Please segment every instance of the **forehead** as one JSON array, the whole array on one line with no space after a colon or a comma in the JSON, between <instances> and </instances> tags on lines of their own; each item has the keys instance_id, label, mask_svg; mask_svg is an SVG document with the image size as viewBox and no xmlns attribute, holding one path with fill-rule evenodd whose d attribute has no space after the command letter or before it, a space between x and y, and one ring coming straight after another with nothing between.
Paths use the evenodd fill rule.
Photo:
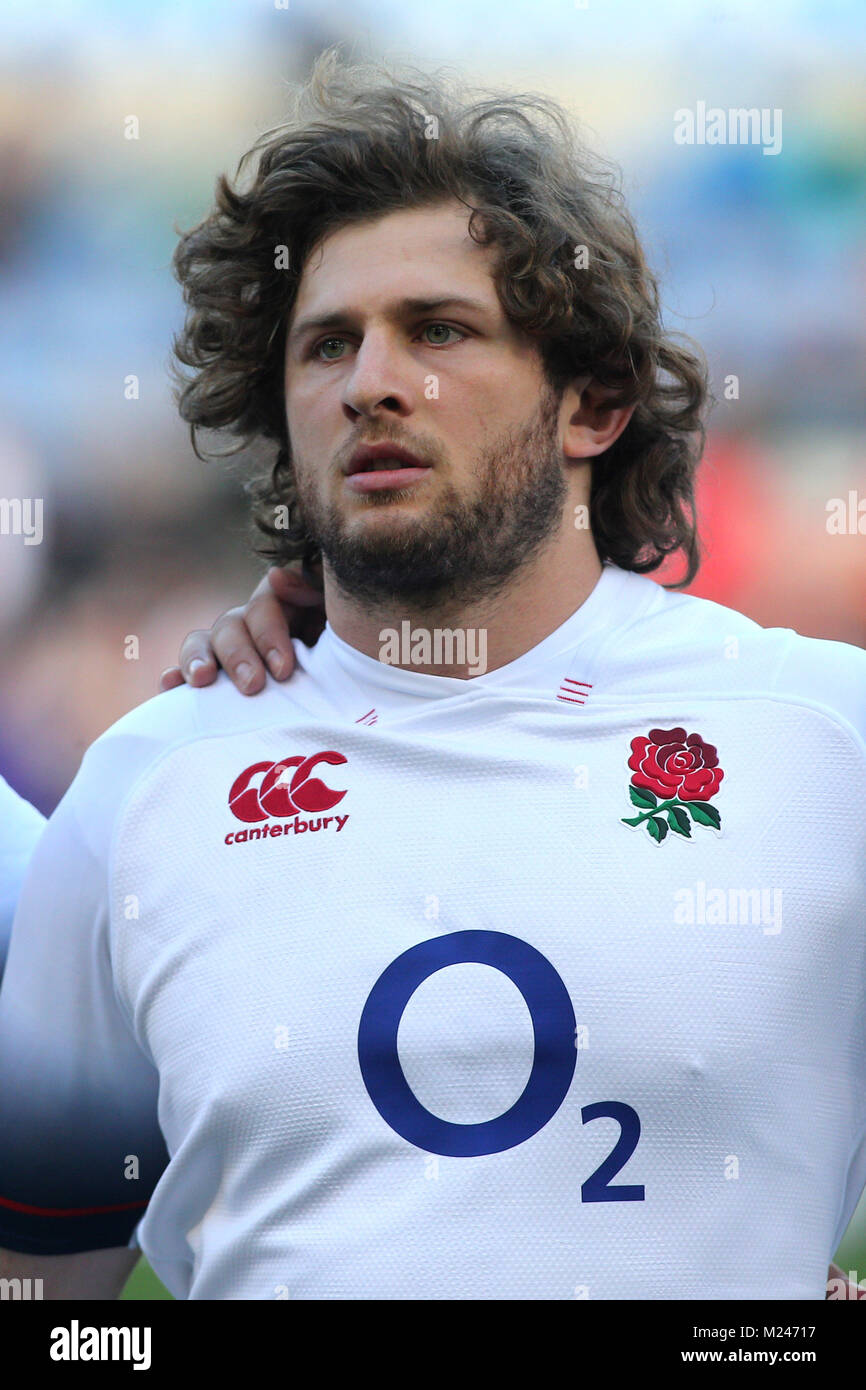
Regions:
<instances>
[{"instance_id":1,"label":"forehead","mask_svg":"<svg viewBox=\"0 0 866 1390\"><path fill-rule=\"evenodd\" d=\"M401 209L329 232L311 251L304 265L292 315L292 321L302 314L353 304L357 308L404 292L442 294L444 288L469 290L495 307L498 303L492 277L494 249L480 246L469 234L468 225L471 210L460 202L450 200L430 207Z\"/></svg>"}]
</instances>

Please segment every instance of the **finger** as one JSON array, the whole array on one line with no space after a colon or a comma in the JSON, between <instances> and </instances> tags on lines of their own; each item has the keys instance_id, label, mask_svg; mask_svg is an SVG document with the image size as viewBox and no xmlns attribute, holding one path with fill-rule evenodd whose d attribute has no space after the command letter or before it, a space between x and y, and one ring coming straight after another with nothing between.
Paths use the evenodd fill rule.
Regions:
<instances>
[{"instance_id":1,"label":"finger","mask_svg":"<svg viewBox=\"0 0 866 1390\"><path fill-rule=\"evenodd\" d=\"M247 610L237 608L228 611L219 617L208 635L204 634L208 638L213 657L225 670L241 693L249 695L259 692L265 684L266 672L255 646L244 616Z\"/></svg>"},{"instance_id":2,"label":"finger","mask_svg":"<svg viewBox=\"0 0 866 1390\"><path fill-rule=\"evenodd\" d=\"M297 620L298 611L292 602L283 603L271 592L257 593L250 600L244 610L244 618L248 632L257 652L265 661L272 675L277 679L286 679L295 667L295 659L289 627Z\"/></svg>"},{"instance_id":3,"label":"finger","mask_svg":"<svg viewBox=\"0 0 866 1390\"><path fill-rule=\"evenodd\" d=\"M271 590L281 602L307 607L323 607L324 597L322 591L308 583L303 577L299 567L274 567L268 570L265 578Z\"/></svg>"},{"instance_id":4,"label":"finger","mask_svg":"<svg viewBox=\"0 0 866 1390\"><path fill-rule=\"evenodd\" d=\"M216 679L217 665L211 645L209 632L202 630L195 630L188 633L181 646L179 657L179 663L182 676L187 683L196 687L200 687L210 684Z\"/></svg>"},{"instance_id":5,"label":"finger","mask_svg":"<svg viewBox=\"0 0 866 1390\"><path fill-rule=\"evenodd\" d=\"M180 685L184 684L184 676L179 666L172 666L163 671L159 680L159 689L161 693L172 689Z\"/></svg>"}]
</instances>

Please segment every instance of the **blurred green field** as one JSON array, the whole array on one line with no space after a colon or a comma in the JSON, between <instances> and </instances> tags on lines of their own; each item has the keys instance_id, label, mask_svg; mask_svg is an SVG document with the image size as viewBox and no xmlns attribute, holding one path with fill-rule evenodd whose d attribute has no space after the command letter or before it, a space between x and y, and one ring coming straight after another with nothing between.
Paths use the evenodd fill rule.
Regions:
<instances>
[{"instance_id":1,"label":"blurred green field","mask_svg":"<svg viewBox=\"0 0 866 1390\"><path fill-rule=\"evenodd\" d=\"M172 1296L165 1288L154 1273L147 1261L143 1257L135 1267L120 1297L124 1300L171 1300Z\"/></svg>"},{"instance_id":2,"label":"blurred green field","mask_svg":"<svg viewBox=\"0 0 866 1390\"><path fill-rule=\"evenodd\" d=\"M855 1271L859 1282L866 1282L866 1196L860 1202L851 1224L834 1258L835 1262L846 1274L850 1271Z\"/></svg>"},{"instance_id":3,"label":"blurred green field","mask_svg":"<svg viewBox=\"0 0 866 1390\"><path fill-rule=\"evenodd\" d=\"M854 1270L861 1281L866 1279L866 1197L861 1202L854 1220L835 1257L835 1261L845 1273ZM126 1300L155 1300L172 1298L152 1270L146 1260L142 1258L134 1270L121 1296Z\"/></svg>"}]
</instances>

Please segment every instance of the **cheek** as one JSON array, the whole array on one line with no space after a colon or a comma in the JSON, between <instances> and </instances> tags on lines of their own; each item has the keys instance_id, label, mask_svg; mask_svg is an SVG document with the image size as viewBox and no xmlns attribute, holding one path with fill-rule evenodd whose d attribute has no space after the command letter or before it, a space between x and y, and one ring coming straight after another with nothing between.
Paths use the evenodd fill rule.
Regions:
<instances>
[{"instance_id":1,"label":"cheek","mask_svg":"<svg viewBox=\"0 0 866 1390\"><path fill-rule=\"evenodd\" d=\"M536 390L517 373L511 375L503 369L480 374L462 387L459 394L455 396L452 388L441 389L440 400L434 403L451 427L479 440L500 435L510 428L520 429L538 410L541 387Z\"/></svg>"},{"instance_id":2,"label":"cheek","mask_svg":"<svg viewBox=\"0 0 866 1390\"><path fill-rule=\"evenodd\" d=\"M305 442L318 440L325 431L326 409L320 393L302 385L295 385L292 389L285 392L285 412L291 441L294 448L303 448Z\"/></svg>"},{"instance_id":3,"label":"cheek","mask_svg":"<svg viewBox=\"0 0 866 1390\"><path fill-rule=\"evenodd\" d=\"M488 439L502 429L507 406L506 400L490 390L489 383L479 382L477 386L458 395L444 383L440 383L439 398L424 403L433 427L449 446L463 449L471 453L482 447Z\"/></svg>"}]
</instances>

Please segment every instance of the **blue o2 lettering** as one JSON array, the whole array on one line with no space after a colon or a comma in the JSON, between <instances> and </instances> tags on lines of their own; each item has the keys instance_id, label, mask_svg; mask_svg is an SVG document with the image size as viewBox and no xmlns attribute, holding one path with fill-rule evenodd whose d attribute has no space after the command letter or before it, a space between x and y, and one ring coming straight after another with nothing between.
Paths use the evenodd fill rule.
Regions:
<instances>
[{"instance_id":1,"label":"blue o2 lettering","mask_svg":"<svg viewBox=\"0 0 866 1390\"><path fill-rule=\"evenodd\" d=\"M362 1078L372 1102L386 1123L406 1140L424 1150L448 1156L467 1157L497 1153L519 1145L543 1128L559 1109L569 1089L576 1065L575 1015L566 987L556 969L537 949L519 938L496 931L469 930L436 937L407 949L384 970L370 992L361 1015L358 1036L358 1055ZM447 966L464 963L485 964L503 972L521 992L533 1022L534 1058L529 1078L521 1095L507 1111L491 1120L470 1124L453 1123L435 1116L420 1103L406 1081L398 1055L397 1040L401 1019L413 992L431 975ZM644 1200L644 1186L610 1183L634 1152L640 1136L640 1120L633 1108L622 1102L610 1101L584 1106L580 1114L584 1124L601 1117L616 1118L621 1131L614 1149L582 1186L582 1200L587 1202Z\"/></svg>"},{"instance_id":2,"label":"blue o2 lettering","mask_svg":"<svg viewBox=\"0 0 866 1390\"><path fill-rule=\"evenodd\" d=\"M636 1148L640 1137L640 1121L636 1111L624 1102L609 1101L590 1104L581 1109L581 1118L584 1124L599 1118L613 1118L620 1124L620 1135L614 1148L608 1156L582 1185L581 1194L583 1202L618 1201L643 1201L645 1197L644 1185L621 1184L611 1187L610 1181L624 1166Z\"/></svg>"},{"instance_id":3,"label":"blue o2 lettering","mask_svg":"<svg viewBox=\"0 0 866 1390\"><path fill-rule=\"evenodd\" d=\"M359 1062L364 1083L377 1110L395 1131L421 1149L449 1156L477 1156L500 1152L526 1141L552 1118L568 1092L576 1062L574 1013L565 985L551 963L530 944L504 933L481 930L468 930L434 938L410 948L389 965L372 988L361 1016L358 1038ZM490 1121L460 1125L438 1118L420 1104L405 1079L397 1051L398 1027L409 999L421 983L438 970L457 963L482 963L503 971L521 991L531 1016L535 1035L535 1056L525 1090L509 1110Z\"/></svg>"}]
</instances>

